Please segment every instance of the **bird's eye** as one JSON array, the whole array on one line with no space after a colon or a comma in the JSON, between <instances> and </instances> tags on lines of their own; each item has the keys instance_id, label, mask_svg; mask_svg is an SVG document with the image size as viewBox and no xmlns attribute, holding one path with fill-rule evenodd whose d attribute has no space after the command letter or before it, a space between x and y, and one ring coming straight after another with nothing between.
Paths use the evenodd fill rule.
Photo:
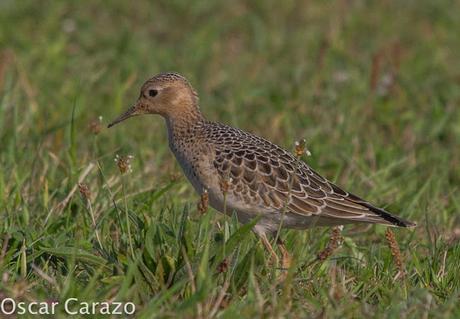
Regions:
<instances>
[{"instance_id":1,"label":"bird's eye","mask_svg":"<svg viewBox=\"0 0 460 319\"><path fill-rule=\"evenodd\" d=\"M150 89L148 92L149 96L151 97L155 97L158 93L158 91L154 89Z\"/></svg>"}]
</instances>

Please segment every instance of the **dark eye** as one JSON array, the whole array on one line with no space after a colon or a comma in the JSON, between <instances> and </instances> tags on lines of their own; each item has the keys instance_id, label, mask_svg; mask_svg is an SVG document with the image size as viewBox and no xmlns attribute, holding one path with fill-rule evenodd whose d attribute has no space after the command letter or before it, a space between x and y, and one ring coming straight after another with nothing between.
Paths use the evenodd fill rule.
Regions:
<instances>
[{"instance_id":1,"label":"dark eye","mask_svg":"<svg viewBox=\"0 0 460 319\"><path fill-rule=\"evenodd\" d=\"M155 97L158 93L158 91L154 89L150 89L148 92L149 96L151 97Z\"/></svg>"}]
</instances>

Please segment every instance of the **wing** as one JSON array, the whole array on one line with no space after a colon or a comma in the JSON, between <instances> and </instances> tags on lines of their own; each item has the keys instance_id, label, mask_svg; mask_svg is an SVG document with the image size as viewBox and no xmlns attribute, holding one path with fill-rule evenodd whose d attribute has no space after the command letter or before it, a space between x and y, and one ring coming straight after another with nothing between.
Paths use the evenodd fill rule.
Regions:
<instances>
[{"instance_id":1,"label":"wing","mask_svg":"<svg viewBox=\"0 0 460 319\"><path fill-rule=\"evenodd\" d=\"M328 220L333 220L336 224L360 222L377 223L407 227L413 224L372 205L366 201L341 189L317 173L305 163L280 147L264 139L240 130L220 124L216 124L211 131L209 136L215 146L215 156L214 165L222 179L227 181L229 191L238 199L248 204L259 205L300 215L323 217Z\"/></svg>"}]
</instances>

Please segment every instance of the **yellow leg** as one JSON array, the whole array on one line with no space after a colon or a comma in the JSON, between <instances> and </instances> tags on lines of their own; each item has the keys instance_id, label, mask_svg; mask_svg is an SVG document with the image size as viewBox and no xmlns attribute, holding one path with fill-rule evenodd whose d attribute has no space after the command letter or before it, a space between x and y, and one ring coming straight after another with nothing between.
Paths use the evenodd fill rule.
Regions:
<instances>
[{"instance_id":1,"label":"yellow leg","mask_svg":"<svg viewBox=\"0 0 460 319\"><path fill-rule=\"evenodd\" d=\"M279 259L273 248L270 243L265 234L261 233L263 234L259 234L261 240L265 247L267 249L271 256L271 262L277 265L279 261Z\"/></svg>"},{"instance_id":2,"label":"yellow leg","mask_svg":"<svg viewBox=\"0 0 460 319\"><path fill-rule=\"evenodd\" d=\"M283 283L286 279L288 274L288 270L291 265L291 257L282 240L278 238L277 243L276 243L280 251L282 256L281 263L281 272L276 280L279 284ZM279 259L272 246L267 238L265 234L259 234L262 242L270 254L271 256L270 262L273 266L274 263L277 266L279 263Z\"/></svg>"},{"instance_id":3,"label":"yellow leg","mask_svg":"<svg viewBox=\"0 0 460 319\"><path fill-rule=\"evenodd\" d=\"M290 268L291 264L291 257L288 251L285 246L284 242L279 238L278 237L277 244L279 249L280 249L282 256L281 266L283 270L287 270Z\"/></svg>"}]
</instances>

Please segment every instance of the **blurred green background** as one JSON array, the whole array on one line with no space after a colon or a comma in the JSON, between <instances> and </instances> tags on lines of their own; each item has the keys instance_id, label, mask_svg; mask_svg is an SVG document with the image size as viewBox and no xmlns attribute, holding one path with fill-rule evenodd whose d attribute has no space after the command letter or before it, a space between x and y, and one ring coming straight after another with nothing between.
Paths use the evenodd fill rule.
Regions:
<instances>
[{"instance_id":1,"label":"blurred green background","mask_svg":"<svg viewBox=\"0 0 460 319\"><path fill-rule=\"evenodd\" d=\"M4 1L0 2L0 242L1 297L11 296L19 300L63 300L70 297L100 301L111 299L136 302L138 317L281 317L396 317L460 317L459 297L460 235L459 217L460 149L460 3L456 1L136 1ZM282 231L296 262L285 285L274 285L275 268L267 263L268 255L254 236L231 219L212 212L202 215L196 209L197 198L168 150L164 124L160 117L138 117L107 131L106 124L135 101L143 82L159 72L174 71L185 75L199 93L201 109L208 118L242 128L292 150L295 141L305 137L312 156L305 159L311 166L343 187L420 225L414 231L396 230L407 275L402 279L393 279L397 271L384 239L384 227L345 227L343 245L325 263L310 263L329 240L329 229L317 229L304 232ZM121 175L113 160L116 154L133 156L131 174ZM228 271L215 273L218 258L227 256ZM89 189L88 200L75 185L79 180Z\"/></svg>"}]
</instances>

